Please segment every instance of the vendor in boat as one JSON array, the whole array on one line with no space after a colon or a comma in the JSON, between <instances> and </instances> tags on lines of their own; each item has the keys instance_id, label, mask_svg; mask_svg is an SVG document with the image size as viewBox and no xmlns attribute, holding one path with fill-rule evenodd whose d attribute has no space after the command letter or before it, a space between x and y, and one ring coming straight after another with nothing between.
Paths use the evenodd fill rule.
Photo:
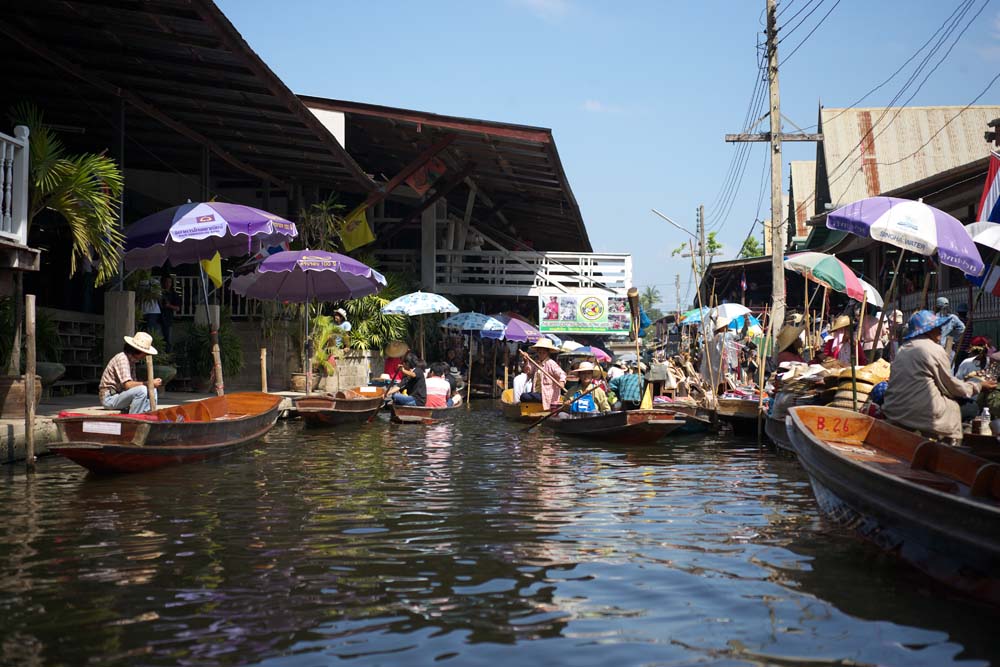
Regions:
<instances>
[{"instance_id":1,"label":"vendor in boat","mask_svg":"<svg viewBox=\"0 0 1000 667\"><path fill-rule=\"evenodd\" d=\"M535 391L529 394L522 395L521 401L525 402L540 401L546 411L560 403L561 392L566 382L566 374L552 356L560 352L550 339L543 337L530 347L537 352L538 357L535 375ZM522 350L521 354L528 358Z\"/></svg>"},{"instance_id":2,"label":"vendor in boat","mask_svg":"<svg viewBox=\"0 0 1000 667\"><path fill-rule=\"evenodd\" d=\"M399 381L402 377L400 370L402 362L402 358L409 350L408 345L402 341L397 340L389 343L386 347L384 351L385 360L384 365L384 373L389 375L391 382Z\"/></svg>"},{"instance_id":3,"label":"vendor in boat","mask_svg":"<svg viewBox=\"0 0 1000 667\"><path fill-rule=\"evenodd\" d=\"M938 316L925 309L914 314L908 321L904 342L892 364L892 375L885 393L883 412L890 422L933 438L955 443L962 440L962 424L958 399L970 399L982 390L994 390L998 384L994 381L966 382L951 375L948 355L940 343L943 328L949 318Z\"/></svg>"},{"instance_id":4,"label":"vendor in boat","mask_svg":"<svg viewBox=\"0 0 1000 667\"><path fill-rule=\"evenodd\" d=\"M627 374L617 377L610 382L610 388L618 399L614 409L630 410L639 409L641 404L644 380L643 376L644 366L641 362L631 361Z\"/></svg>"},{"instance_id":5,"label":"vendor in boat","mask_svg":"<svg viewBox=\"0 0 1000 667\"><path fill-rule=\"evenodd\" d=\"M123 351L112 357L102 374L98 389L99 398L103 407L110 410L126 410L130 414L144 413L150 411L150 400L146 384L136 380L131 367L149 356L156 355L157 351L152 345L152 338L150 334L141 331L132 336L124 336L124 344ZM161 378L153 378L154 392L162 383Z\"/></svg>"},{"instance_id":6,"label":"vendor in boat","mask_svg":"<svg viewBox=\"0 0 1000 667\"><path fill-rule=\"evenodd\" d=\"M611 410L606 393L594 383L594 377L595 365L590 362L583 362L577 368L575 372L579 380L579 389L571 396L570 414L605 413Z\"/></svg>"},{"instance_id":7,"label":"vendor in boat","mask_svg":"<svg viewBox=\"0 0 1000 667\"><path fill-rule=\"evenodd\" d=\"M708 320L708 325L713 329L713 335L702 355L700 373L705 382L705 386L712 387L714 381L716 390L720 396L724 392L727 384L726 375L734 371L738 363L737 345L735 335L729 328L730 320L718 320L713 318Z\"/></svg>"},{"instance_id":8,"label":"vendor in boat","mask_svg":"<svg viewBox=\"0 0 1000 667\"><path fill-rule=\"evenodd\" d=\"M421 406L425 405L427 397L426 381L424 371L424 363L414 352L408 352L404 357L399 370L404 378L402 387L392 387L386 395L391 396L394 403L398 405Z\"/></svg>"},{"instance_id":9,"label":"vendor in boat","mask_svg":"<svg viewBox=\"0 0 1000 667\"><path fill-rule=\"evenodd\" d=\"M803 344L801 336L804 327L787 324L779 331L776 341L777 348L779 352L777 359L778 364L789 362L807 363L802 356Z\"/></svg>"},{"instance_id":10,"label":"vendor in boat","mask_svg":"<svg viewBox=\"0 0 1000 667\"><path fill-rule=\"evenodd\" d=\"M850 334L851 318L847 315L841 315L836 318L830 328L830 336L823 345L822 357L836 359L849 367L852 362L851 355ZM856 356L854 361L858 365L864 365L868 363L863 349L859 341L855 349Z\"/></svg>"},{"instance_id":11,"label":"vendor in boat","mask_svg":"<svg viewBox=\"0 0 1000 667\"><path fill-rule=\"evenodd\" d=\"M983 336L977 336L971 340L971 346L968 351L969 356L960 363L955 373L956 377L962 380L967 380L972 374L980 372L987 368L989 361L989 340Z\"/></svg>"}]
</instances>

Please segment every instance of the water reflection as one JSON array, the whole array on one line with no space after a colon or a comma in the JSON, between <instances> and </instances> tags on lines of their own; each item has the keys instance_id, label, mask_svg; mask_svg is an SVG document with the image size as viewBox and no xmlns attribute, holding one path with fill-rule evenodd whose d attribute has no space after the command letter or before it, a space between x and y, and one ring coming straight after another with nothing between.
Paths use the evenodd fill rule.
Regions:
<instances>
[{"instance_id":1,"label":"water reflection","mask_svg":"<svg viewBox=\"0 0 1000 667\"><path fill-rule=\"evenodd\" d=\"M911 573L819 519L806 478L793 460L776 458L751 442L685 438L666 446L625 450L561 441L549 431L512 428L490 410L478 409L427 428L376 423L349 431L304 431L295 423L280 424L265 443L228 459L137 476L95 478L59 459L44 459L34 479L10 467L0 486L0 500L15 511L0 529L0 612L5 628L0 657L4 663L281 664L321 664L339 657L363 664L423 663L452 657L462 663L518 659L532 663L801 664L868 664L913 665L986 664L995 613L920 587Z\"/></svg>"}]
</instances>

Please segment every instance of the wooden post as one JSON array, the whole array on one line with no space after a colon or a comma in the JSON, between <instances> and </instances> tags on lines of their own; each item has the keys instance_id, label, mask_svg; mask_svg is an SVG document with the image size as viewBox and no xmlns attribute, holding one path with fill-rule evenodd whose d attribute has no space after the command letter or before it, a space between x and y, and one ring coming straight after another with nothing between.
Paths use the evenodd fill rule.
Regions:
<instances>
[{"instance_id":1,"label":"wooden post","mask_svg":"<svg viewBox=\"0 0 1000 667\"><path fill-rule=\"evenodd\" d=\"M497 390L495 379L496 381L497 358L497 354L499 342L494 340L493 362L490 375L491 383L491 396L495 399L497 395L496 388Z\"/></svg>"},{"instance_id":2,"label":"wooden post","mask_svg":"<svg viewBox=\"0 0 1000 667\"><path fill-rule=\"evenodd\" d=\"M33 471L35 467L35 441L34 436L35 414L36 350L36 325L35 295L29 293L25 298L25 329L26 355L26 372L24 377L25 387L25 424L26 464L28 469Z\"/></svg>"},{"instance_id":3,"label":"wooden post","mask_svg":"<svg viewBox=\"0 0 1000 667\"><path fill-rule=\"evenodd\" d=\"M697 291L698 303L699 309L701 313L701 321L698 326L702 333L704 348L703 361L708 354L709 346L709 340L707 330L707 324L706 315L701 294L700 285L701 280L699 278L699 287ZM709 359L708 364L710 378L712 382L712 392L714 407L717 411L718 407L717 384L715 381L714 369ZM692 255L692 268L696 276L695 263L694 257Z\"/></svg>"},{"instance_id":4,"label":"wooden post","mask_svg":"<svg viewBox=\"0 0 1000 667\"><path fill-rule=\"evenodd\" d=\"M467 392L466 407L468 408L471 403L472 368L472 334L470 331L469 336L469 352L468 369Z\"/></svg>"},{"instance_id":5,"label":"wooden post","mask_svg":"<svg viewBox=\"0 0 1000 667\"><path fill-rule=\"evenodd\" d=\"M262 393L268 393L267 370L267 349L263 347L260 350L260 368L261 390Z\"/></svg>"},{"instance_id":6,"label":"wooden post","mask_svg":"<svg viewBox=\"0 0 1000 667\"><path fill-rule=\"evenodd\" d=\"M146 371L146 384L150 406L150 410L154 411L158 409L156 392L154 378L153 360L152 355L145 355Z\"/></svg>"},{"instance_id":7,"label":"wooden post","mask_svg":"<svg viewBox=\"0 0 1000 667\"><path fill-rule=\"evenodd\" d=\"M419 324L420 342L420 351L421 359L426 362L425 347L425 338L424 321L422 315L418 315Z\"/></svg>"},{"instance_id":8,"label":"wooden post","mask_svg":"<svg viewBox=\"0 0 1000 667\"><path fill-rule=\"evenodd\" d=\"M876 331L875 340L880 340L883 327L889 309L892 305L892 299L894 295L902 262L906 251L901 248L900 253L889 288L883 299L884 304ZM881 354L872 356L884 356L888 351L888 344Z\"/></svg>"},{"instance_id":9,"label":"wooden post","mask_svg":"<svg viewBox=\"0 0 1000 667\"><path fill-rule=\"evenodd\" d=\"M828 287L824 286L819 322L817 328L818 331L816 335L817 339L816 341L819 346L821 352L822 350L822 345L819 337L822 331L823 324L825 319L826 309L826 305L828 298ZM810 332L807 332L807 337L811 336Z\"/></svg>"}]
</instances>

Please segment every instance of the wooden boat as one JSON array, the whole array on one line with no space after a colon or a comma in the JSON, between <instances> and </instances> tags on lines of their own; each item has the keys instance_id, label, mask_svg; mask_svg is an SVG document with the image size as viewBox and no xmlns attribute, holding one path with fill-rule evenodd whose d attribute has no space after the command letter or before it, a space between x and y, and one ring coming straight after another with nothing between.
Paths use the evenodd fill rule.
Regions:
<instances>
[{"instance_id":1,"label":"wooden boat","mask_svg":"<svg viewBox=\"0 0 1000 667\"><path fill-rule=\"evenodd\" d=\"M86 415L63 413L55 420L59 433L59 442L50 445L49 449L97 473L139 472L176 464L198 461L228 453L265 435L275 424L280 412L281 396L262 393L235 393L141 414Z\"/></svg>"},{"instance_id":2,"label":"wooden boat","mask_svg":"<svg viewBox=\"0 0 1000 667\"><path fill-rule=\"evenodd\" d=\"M439 408L415 406L407 406L391 404L392 416L393 423L410 424L423 424L427 425L436 423L441 419L456 415L454 411L463 407L463 403L452 407Z\"/></svg>"},{"instance_id":3,"label":"wooden boat","mask_svg":"<svg viewBox=\"0 0 1000 667\"><path fill-rule=\"evenodd\" d=\"M997 436L991 435L969 434L963 434L962 449L970 453L993 462L1000 462L1000 440Z\"/></svg>"},{"instance_id":4,"label":"wooden boat","mask_svg":"<svg viewBox=\"0 0 1000 667\"><path fill-rule=\"evenodd\" d=\"M712 430L714 424L712 411L697 406L680 403L655 404L653 409L676 414L678 419L684 419L686 422L685 426L680 428L678 432L687 434L704 433Z\"/></svg>"},{"instance_id":5,"label":"wooden boat","mask_svg":"<svg viewBox=\"0 0 1000 667\"><path fill-rule=\"evenodd\" d=\"M759 403L757 399L721 398L718 401L718 416L721 421L729 424L735 435L753 437L757 436Z\"/></svg>"},{"instance_id":6,"label":"wooden boat","mask_svg":"<svg viewBox=\"0 0 1000 667\"><path fill-rule=\"evenodd\" d=\"M307 426L331 426L366 423L375 419L384 402L386 390L382 387L364 386L338 392L332 395L328 394L313 395L297 398L295 402L295 407Z\"/></svg>"},{"instance_id":7,"label":"wooden boat","mask_svg":"<svg viewBox=\"0 0 1000 667\"><path fill-rule=\"evenodd\" d=\"M513 402L513 389L505 389L501 396L501 409L504 417L511 420L528 422L536 420L544 416L548 411L545 410L540 402Z\"/></svg>"},{"instance_id":8,"label":"wooden boat","mask_svg":"<svg viewBox=\"0 0 1000 667\"><path fill-rule=\"evenodd\" d=\"M922 572L961 591L1000 604L1000 465L956 448L928 440L919 435L850 410L813 406L790 407L786 426L799 460L809 475L820 509L835 521L855 528L861 535L916 566Z\"/></svg>"},{"instance_id":9,"label":"wooden boat","mask_svg":"<svg viewBox=\"0 0 1000 667\"><path fill-rule=\"evenodd\" d=\"M676 418L675 413L651 409L647 410L619 411L597 414L556 416L544 422L562 435L601 440L603 444L615 445L640 444L650 444L686 425L686 420Z\"/></svg>"},{"instance_id":10,"label":"wooden boat","mask_svg":"<svg viewBox=\"0 0 1000 667\"><path fill-rule=\"evenodd\" d=\"M765 432L769 439L777 448L794 454L795 450L789 437L784 420L768 415L765 419Z\"/></svg>"}]
</instances>

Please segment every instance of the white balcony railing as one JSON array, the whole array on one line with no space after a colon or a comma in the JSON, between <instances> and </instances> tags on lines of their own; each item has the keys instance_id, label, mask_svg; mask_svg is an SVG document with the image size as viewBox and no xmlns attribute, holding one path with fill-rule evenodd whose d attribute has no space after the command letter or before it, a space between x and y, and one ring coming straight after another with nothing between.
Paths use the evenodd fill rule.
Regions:
<instances>
[{"instance_id":1,"label":"white balcony railing","mask_svg":"<svg viewBox=\"0 0 1000 667\"><path fill-rule=\"evenodd\" d=\"M947 297L953 311L961 304L965 303L971 309L977 298L978 288L973 288L971 302L969 296L969 290L967 286L932 292L928 293L926 306L933 310L935 299L939 297ZM994 295L989 292L984 292L977 304L973 316L973 320L982 320L1000 318L1000 297ZM900 297L899 307L906 318L915 311L924 307L922 291Z\"/></svg>"},{"instance_id":2,"label":"white balcony railing","mask_svg":"<svg viewBox=\"0 0 1000 667\"><path fill-rule=\"evenodd\" d=\"M29 184L29 136L28 127L18 125L14 130L15 137L0 133L0 237L27 246L27 237L28 190Z\"/></svg>"},{"instance_id":3,"label":"white balcony railing","mask_svg":"<svg viewBox=\"0 0 1000 667\"><path fill-rule=\"evenodd\" d=\"M176 281L176 288L181 296L181 310L176 314L180 318L193 318L198 304L203 301L203 293L199 277L195 276L177 276ZM221 306L228 309L233 318L242 318L255 314L259 302L252 299L247 299L235 293L228 289L228 283L225 283L216 295L217 302L221 302Z\"/></svg>"}]
</instances>

